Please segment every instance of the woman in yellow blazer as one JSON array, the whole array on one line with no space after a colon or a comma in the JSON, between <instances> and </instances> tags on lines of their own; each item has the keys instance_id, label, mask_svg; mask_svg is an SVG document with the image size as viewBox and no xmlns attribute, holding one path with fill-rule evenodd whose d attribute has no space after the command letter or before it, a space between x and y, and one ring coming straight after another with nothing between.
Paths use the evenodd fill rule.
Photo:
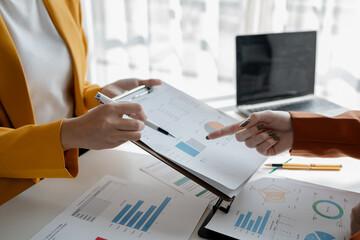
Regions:
<instances>
[{"instance_id":1,"label":"woman in yellow blazer","mask_svg":"<svg viewBox=\"0 0 360 240\"><path fill-rule=\"evenodd\" d=\"M141 120L147 119L140 105L133 103L119 103L102 105L88 112L88 110L98 105L94 98L95 94L99 91L111 97L141 84L152 85L160 84L160 80L144 80L130 79L116 82L102 88L85 81L87 68L87 44L81 24L81 9L79 0L42 0L55 27L66 44L71 56L73 72L73 85L72 89L74 105L74 118L64 119L40 125L35 124L34 112L23 67L15 45L2 15L0 13L0 205L38 182L40 178L71 178L76 177L78 170L78 148L99 149L115 147L127 140L135 140L140 138L144 125ZM122 114L131 114L135 119L122 119ZM29 49L29 51L36 51L36 49Z\"/></svg>"},{"instance_id":2,"label":"woman in yellow blazer","mask_svg":"<svg viewBox=\"0 0 360 240\"><path fill-rule=\"evenodd\" d=\"M355 158L360 159L360 111L349 111L334 117L328 117L313 113L298 112L265 111L252 114L245 120L241 123L228 126L213 132L207 136L207 139L212 139L231 134L235 134L237 140L246 144L249 148L255 148L260 153L264 155L275 155L285 151L290 151L290 155L309 157L338 157L349 156ZM351 234L354 234L349 240L360 240L360 202L352 209L351 218Z\"/></svg>"}]
</instances>

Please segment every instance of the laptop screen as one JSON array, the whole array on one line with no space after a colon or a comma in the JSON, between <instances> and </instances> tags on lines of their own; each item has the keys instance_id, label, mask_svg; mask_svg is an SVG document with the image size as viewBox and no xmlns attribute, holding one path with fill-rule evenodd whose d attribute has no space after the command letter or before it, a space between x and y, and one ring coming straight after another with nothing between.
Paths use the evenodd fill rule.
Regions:
<instances>
[{"instance_id":1,"label":"laptop screen","mask_svg":"<svg viewBox=\"0 0 360 240\"><path fill-rule=\"evenodd\" d=\"M236 59L237 89L237 105L250 104L301 96L314 93L315 70L316 52L316 31L309 31L307 32L295 32L237 36L236 39Z\"/></svg>"}]
</instances>

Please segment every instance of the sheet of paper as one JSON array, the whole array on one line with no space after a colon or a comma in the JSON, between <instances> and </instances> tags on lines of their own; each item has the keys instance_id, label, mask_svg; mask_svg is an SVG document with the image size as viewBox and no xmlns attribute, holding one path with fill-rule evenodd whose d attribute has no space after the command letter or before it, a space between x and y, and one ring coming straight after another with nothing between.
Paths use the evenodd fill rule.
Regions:
<instances>
[{"instance_id":1,"label":"sheet of paper","mask_svg":"<svg viewBox=\"0 0 360 240\"><path fill-rule=\"evenodd\" d=\"M105 176L45 227L34 236L31 240L70 240L74 239L103 240L128 239L188 239L192 233L208 204L207 200L187 196L180 194L177 196L171 196L166 193L157 191L148 187L133 183L117 178L109 176Z\"/></svg>"},{"instance_id":2,"label":"sheet of paper","mask_svg":"<svg viewBox=\"0 0 360 240\"><path fill-rule=\"evenodd\" d=\"M228 214L218 211L207 225L207 228L238 239L262 239L287 240L291 239L312 240L326 240L339 239L344 240L350 238L350 215L352 207L355 206L360 198L360 194L326 187L284 178L261 178L257 180L249 182L235 199Z\"/></svg>"},{"instance_id":3,"label":"sheet of paper","mask_svg":"<svg viewBox=\"0 0 360 240\"><path fill-rule=\"evenodd\" d=\"M342 164L343 166L340 171L313 171L277 169L262 167L259 171L263 173L267 173L272 176L276 176L294 179L298 180L341 189L351 191L360 192L360 180L359 176L358 169L360 169L360 161L357 159L347 157L337 158L317 158L295 157L288 154L284 154L281 156L274 156L269 158L266 163L286 163L284 162L292 163L307 164L311 163L318 164Z\"/></svg>"},{"instance_id":4,"label":"sheet of paper","mask_svg":"<svg viewBox=\"0 0 360 240\"><path fill-rule=\"evenodd\" d=\"M145 166L140 168L141 170L158 179L168 185L172 187L182 193L188 195L206 199L210 201L209 206L210 208L215 204L218 199L218 197L206 189L201 186L182 174L160 161L155 161Z\"/></svg>"},{"instance_id":5,"label":"sheet of paper","mask_svg":"<svg viewBox=\"0 0 360 240\"><path fill-rule=\"evenodd\" d=\"M154 150L183 167L196 173L201 178L207 182L212 181L229 189L234 190L238 188L247 178L252 175L267 158L259 154L253 149L249 149L242 143L237 142L234 136L229 136L221 138L217 140L206 140L205 137L211 132L225 125L234 124L236 120L168 85L164 83L160 86L155 86L152 92L139 98L132 100L142 104L144 110L150 119L172 134L177 138L170 137L146 127L143 133L141 140Z\"/></svg>"}]
</instances>

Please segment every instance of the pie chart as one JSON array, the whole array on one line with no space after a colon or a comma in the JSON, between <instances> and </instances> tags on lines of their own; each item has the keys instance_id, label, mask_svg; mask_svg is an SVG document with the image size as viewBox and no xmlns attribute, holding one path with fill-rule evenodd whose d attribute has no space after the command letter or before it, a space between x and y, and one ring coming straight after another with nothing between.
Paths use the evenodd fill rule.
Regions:
<instances>
[{"instance_id":1,"label":"pie chart","mask_svg":"<svg viewBox=\"0 0 360 240\"><path fill-rule=\"evenodd\" d=\"M210 133L220 128L224 127L224 125L220 123L216 122L207 122L204 126L205 131L209 133Z\"/></svg>"},{"instance_id":2,"label":"pie chart","mask_svg":"<svg viewBox=\"0 0 360 240\"><path fill-rule=\"evenodd\" d=\"M306 236L304 240L332 240L336 238L331 235L327 233L319 231L315 231L315 233L311 233Z\"/></svg>"}]
</instances>

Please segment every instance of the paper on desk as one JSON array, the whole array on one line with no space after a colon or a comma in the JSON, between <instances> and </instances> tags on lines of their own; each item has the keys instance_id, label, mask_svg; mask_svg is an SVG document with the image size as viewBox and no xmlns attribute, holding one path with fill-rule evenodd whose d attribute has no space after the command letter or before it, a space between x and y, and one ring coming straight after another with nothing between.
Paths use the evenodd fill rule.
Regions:
<instances>
[{"instance_id":1,"label":"paper on desk","mask_svg":"<svg viewBox=\"0 0 360 240\"><path fill-rule=\"evenodd\" d=\"M357 159L347 157L335 158L311 158L305 157L291 156L288 154L284 154L280 156L273 156L268 159L265 163L284 163L288 161L290 163L307 164L311 163L318 164L342 164L342 167L340 171L322 171L300 170L296 170L278 169L274 171L275 168L263 167L258 170L262 173L267 173L274 176L284 177L331 187L338 188L345 190L360 192L360 182L358 169L360 169L360 161Z\"/></svg>"},{"instance_id":2,"label":"paper on desk","mask_svg":"<svg viewBox=\"0 0 360 240\"><path fill-rule=\"evenodd\" d=\"M209 208L216 204L218 197L209 191L182 174L160 161L154 161L149 164L140 168L143 171L156 178L180 192L190 196L193 196L206 199L210 201Z\"/></svg>"},{"instance_id":3,"label":"paper on desk","mask_svg":"<svg viewBox=\"0 0 360 240\"><path fill-rule=\"evenodd\" d=\"M206 228L238 239L255 239L278 240L301 239L307 240L318 239L330 240L335 239L349 239L350 235L350 216L351 210L357 203L360 197L360 194L284 178L263 178L249 182L235 199L230 209L229 213L225 214L218 210L206 227Z\"/></svg>"},{"instance_id":4,"label":"paper on desk","mask_svg":"<svg viewBox=\"0 0 360 240\"><path fill-rule=\"evenodd\" d=\"M175 136L177 138L172 138L146 127L140 140L154 150L186 169L217 188L229 196L233 193L240 191L240 186L259 168L266 158L258 153L253 149L249 149L242 143L237 142L234 136L228 136L215 140L206 140L205 137L211 132L219 127L237 122L238 121L220 112L174 88L164 83L162 85L153 87L153 92L134 101L141 103L144 110L148 117Z\"/></svg>"},{"instance_id":5,"label":"paper on desk","mask_svg":"<svg viewBox=\"0 0 360 240\"><path fill-rule=\"evenodd\" d=\"M161 191L113 177L109 176L105 176L45 227L34 236L31 240L74 240L82 239L101 240L124 239L162 239L166 240L171 239L188 239L192 233L208 204L207 200L181 195L170 195L165 192Z\"/></svg>"}]
</instances>

